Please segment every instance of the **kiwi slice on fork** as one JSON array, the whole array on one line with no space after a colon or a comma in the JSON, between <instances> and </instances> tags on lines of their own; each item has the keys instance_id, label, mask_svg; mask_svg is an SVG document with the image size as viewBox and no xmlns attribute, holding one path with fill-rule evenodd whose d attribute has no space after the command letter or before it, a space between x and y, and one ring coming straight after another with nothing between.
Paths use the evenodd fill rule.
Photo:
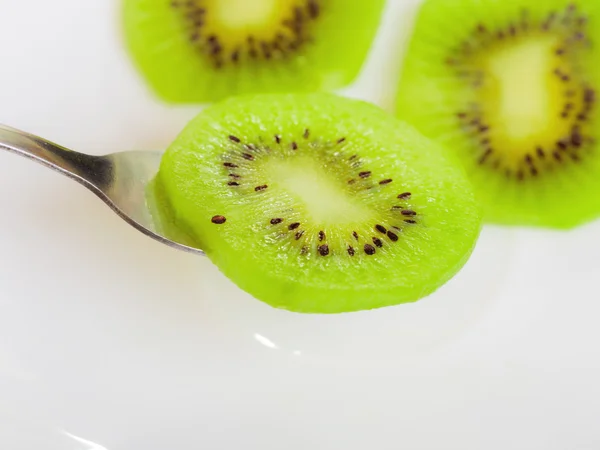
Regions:
<instances>
[{"instance_id":1,"label":"kiwi slice on fork","mask_svg":"<svg viewBox=\"0 0 600 450\"><path fill-rule=\"evenodd\" d=\"M377 29L385 0L243 0L124 0L124 27L127 46L137 66L153 90L166 101L181 103L194 103L211 101L235 94L256 92L313 91L336 89L350 83L359 72Z\"/></svg>"},{"instance_id":2,"label":"kiwi slice on fork","mask_svg":"<svg viewBox=\"0 0 600 450\"><path fill-rule=\"evenodd\" d=\"M418 300L440 287L460 269L471 253L480 230L481 215L471 187L459 165L436 144L373 105L328 94L265 94L233 98L204 109L183 131L165 153L156 182L156 192L175 229L186 231L228 278L255 297L278 308L311 313L334 313L369 309Z\"/></svg>"},{"instance_id":3,"label":"kiwi slice on fork","mask_svg":"<svg viewBox=\"0 0 600 450\"><path fill-rule=\"evenodd\" d=\"M484 205L486 220L497 223L569 228L600 216L600 164L598 95L600 91L600 3L596 0L428 0L422 5L406 57L397 102L397 116L410 122L426 135L439 141L460 157Z\"/></svg>"}]
</instances>

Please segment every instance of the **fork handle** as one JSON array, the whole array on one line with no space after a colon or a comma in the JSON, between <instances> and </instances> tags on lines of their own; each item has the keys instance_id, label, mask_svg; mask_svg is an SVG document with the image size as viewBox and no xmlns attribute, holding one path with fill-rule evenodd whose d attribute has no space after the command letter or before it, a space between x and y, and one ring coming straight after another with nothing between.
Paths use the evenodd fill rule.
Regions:
<instances>
[{"instance_id":1,"label":"fork handle","mask_svg":"<svg viewBox=\"0 0 600 450\"><path fill-rule=\"evenodd\" d=\"M13 128L5 125L0 125L0 148L33 160L73 179L94 191L102 191L111 184L113 173L112 163L108 159L73 151L52 142L31 134Z\"/></svg>"}]
</instances>

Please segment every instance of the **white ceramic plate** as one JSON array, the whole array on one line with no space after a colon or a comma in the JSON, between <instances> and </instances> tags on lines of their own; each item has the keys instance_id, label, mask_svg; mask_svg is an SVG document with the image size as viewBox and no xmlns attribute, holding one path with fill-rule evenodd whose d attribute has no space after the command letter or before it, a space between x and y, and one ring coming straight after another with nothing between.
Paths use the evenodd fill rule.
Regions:
<instances>
[{"instance_id":1,"label":"white ceramic plate","mask_svg":"<svg viewBox=\"0 0 600 450\"><path fill-rule=\"evenodd\" d=\"M486 227L472 259L458 276L432 296L417 303L374 311L334 316L306 316L274 310L244 294L218 272L207 259L171 250L134 231L81 186L29 161L2 152L0 164L0 450L80 450L269 449L552 450L598 450L600 446L600 325L600 222L568 233ZM122 149L166 147L197 109L165 107L150 96L123 52L118 25L118 0L0 0L0 121L43 136L78 150L99 154ZM417 2L390 1L377 44L359 81L344 93L390 107L395 90L395 80Z\"/></svg>"}]
</instances>

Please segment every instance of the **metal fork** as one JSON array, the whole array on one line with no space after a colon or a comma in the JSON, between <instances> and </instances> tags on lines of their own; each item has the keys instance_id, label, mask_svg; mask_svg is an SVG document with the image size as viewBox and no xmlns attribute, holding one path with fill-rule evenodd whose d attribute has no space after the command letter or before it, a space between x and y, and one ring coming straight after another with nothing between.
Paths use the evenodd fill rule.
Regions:
<instances>
[{"instance_id":1,"label":"metal fork","mask_svg":"<svg viewBox=\"0 0 600 450\"><path fill-rule=\"evenodd\" d=\"M185 241L180 237L166 236L161 233L157 222L153 217L149 208L146 195L148 185L157 174L162 155L161 151L129 151L97 156L76 152L39 137L0 124L0 148L20 155L38 162L73 179L93 192L125 221L146 235L169 246L189 252L204 254L202 250Z\"/></svg>"}]
</instances>

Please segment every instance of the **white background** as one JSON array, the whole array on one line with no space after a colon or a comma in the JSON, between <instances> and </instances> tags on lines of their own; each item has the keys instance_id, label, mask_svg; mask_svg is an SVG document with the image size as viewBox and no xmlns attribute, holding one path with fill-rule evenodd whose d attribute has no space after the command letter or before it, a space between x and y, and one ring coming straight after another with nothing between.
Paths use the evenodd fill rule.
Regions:
<instances>
[{"instance_id":1,"label":"white background","mask_svg":"<svg viewBox=\"0 0 600 450\"><path fill-rule=\"evenodd\" d=\"M600 450L600 294L600 222L568 233L486 227L472 259L457 277L435 294L417 303L370 312L330 316L305 316L272 309L241 292L204 258L174 251L137 233L79 185L27 160L0 153L0 423L0 450L169 450L182 449L239 450L371 449L448 450ZM166 147L198 109L165 107L148 93L122 50L116 0L0 0L0 122L41 135L77 150L93 153ZM384 24L363 75L346 94L372 100L387 108L392 106L397 73L417 2L389 1Z\"/></svg>"}]
</instances>

